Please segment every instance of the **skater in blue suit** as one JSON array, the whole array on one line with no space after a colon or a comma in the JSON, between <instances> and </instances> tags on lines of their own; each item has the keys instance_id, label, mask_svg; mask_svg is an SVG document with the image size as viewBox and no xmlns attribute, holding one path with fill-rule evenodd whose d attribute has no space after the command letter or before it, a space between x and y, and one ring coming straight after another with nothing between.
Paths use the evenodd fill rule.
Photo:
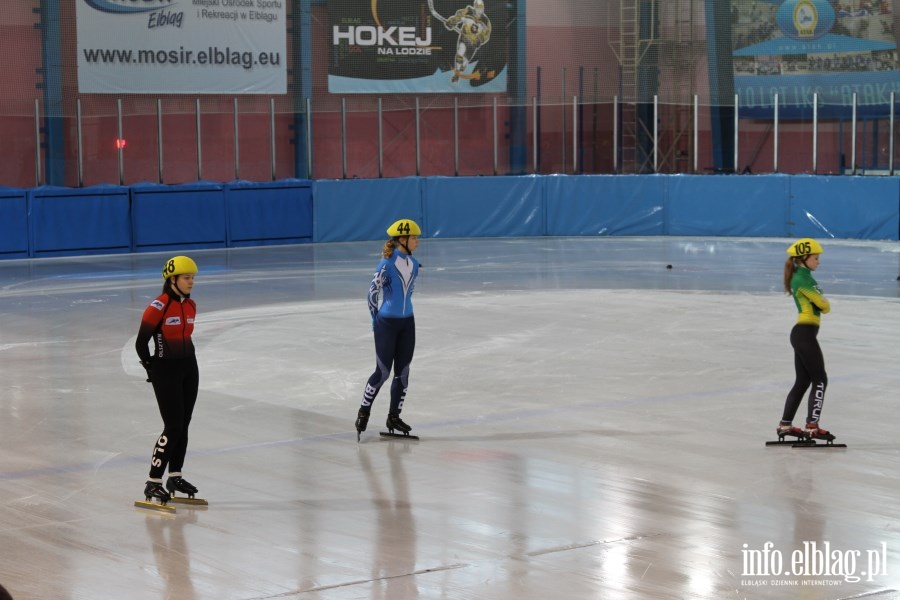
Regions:
<instances>
[{"instance_id":1,"label":"skater in blue suit","mask_svg":"<svg viewBox=\"0 0 900 600\"><path fill-rule=\"evenodd\" d=\"M390 390L390 405L386 425L390 432L397 430L406 435L412 428L400 419L407 391L410 365L413 357L416 340L412 298L420 263L412 256L418 246L421 229L413 220L400 219L386 229L390 239L385 243L380 261L374 274L368 293L368 307L372 318L376 355L376 367L366 384L355 425L359 436L366 429L373 402L382 386L390 379L392 368L394 375Z\"/></svg>"}]
</instances>

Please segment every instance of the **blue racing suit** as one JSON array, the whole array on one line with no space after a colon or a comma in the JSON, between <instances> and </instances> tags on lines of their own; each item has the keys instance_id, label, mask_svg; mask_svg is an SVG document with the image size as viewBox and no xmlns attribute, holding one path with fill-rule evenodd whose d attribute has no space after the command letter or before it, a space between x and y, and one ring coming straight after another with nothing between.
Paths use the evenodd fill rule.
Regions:
<instances>
[{"instance_id":1,"label":"blue racing suit","mask_svg":"<svg viewBox=\"0 0 900 600\"><path fill-rule=\"evenodd\" d=\"M402 410L408 385L409 369L415 349L415 322L413 313L412 296L420 265L415 258L395 249L391 257L381 260L374 274L368 293L368 306L372 318L376 355L376 367L366 384L361 405L362 411L369 412L378 392L390 377L392 369L394 373L391 389L390 414L399 414Z\"/></svg>"}]
</instances>

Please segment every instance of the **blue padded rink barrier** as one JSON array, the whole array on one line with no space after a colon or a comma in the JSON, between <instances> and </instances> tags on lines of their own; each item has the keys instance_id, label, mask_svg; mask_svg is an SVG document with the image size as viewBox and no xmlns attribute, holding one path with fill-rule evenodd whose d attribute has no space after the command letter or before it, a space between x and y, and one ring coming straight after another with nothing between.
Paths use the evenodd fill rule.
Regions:
<instances>
[{"instance_id":1,"label":"blue padded rink barrier","mask_svg":"<svg viewBox=\"0 0 900 600\"><path fill-rule=\"evenodd\" d=\"M830 378L822 421L848 449L768 448L794 375L788 335L797 311L779 287L788 239L667 237L541 238L423 239L418 256L424 265L415 293L418 342L404 415L421 442L380 439L388 398L386 388L377 398L368 430L358 445L352 423L374 356L365 293L382 245L377 241L190 251L202 269L193 294L200 308L195 333L202 384L184 473L210 502L208 509L179 505L174 516L136 508L161 420L133 348L141 312L161 288L160 268L171 252L0 261L0 380L0 494L0 581L19 599L558 599L898 598L900 553L897 391L900 381L897 242L828 241L816 278L834 305L819 334Z\"/></svg>"}]
</instances>

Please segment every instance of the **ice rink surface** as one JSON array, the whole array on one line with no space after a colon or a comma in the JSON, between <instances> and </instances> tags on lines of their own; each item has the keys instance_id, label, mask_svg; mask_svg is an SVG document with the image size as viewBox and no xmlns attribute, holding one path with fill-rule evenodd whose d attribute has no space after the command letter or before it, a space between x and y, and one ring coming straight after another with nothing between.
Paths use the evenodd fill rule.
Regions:
<instances>
[{"instance_id":1,"label":"ice rink surface","mask_svg":"<svg viewBox=\"0 0 900 600\"><path fill-rule=\"evenodd\" d=\"M792 300L780 290L787 239L655 238L424 239L416 256L424 263L414 295L418 340L404 416L421 442L380 439L390 394L383 388L360 444L353 425L365 381L375 364L366 294L382 242L191 251L201 270L193 294L199 310L194 337L202 377L184 474L209 501L209 508L178 507L174 516L136 508L162 421L133 350L142 310L160 291L162 262L174 253L0 261L0 581L17 600L104 599L315 599L580 600L779 598L792 599L900 599L900 397L900 247L892 242L827 241L816 279L833 304L819 332L830 380L821 421L848 449L767 448L793 380L793 357L787 336L797 316Z\"/></svg>"}]
</instances>

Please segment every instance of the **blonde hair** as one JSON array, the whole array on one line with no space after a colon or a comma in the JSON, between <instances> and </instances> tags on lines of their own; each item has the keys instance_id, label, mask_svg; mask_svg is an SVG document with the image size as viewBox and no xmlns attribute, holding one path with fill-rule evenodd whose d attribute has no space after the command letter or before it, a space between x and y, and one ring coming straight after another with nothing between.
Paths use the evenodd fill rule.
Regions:
<instances>
[{"instance_id":1,"label":"blonde hair","mask_svg":"<svg viewBox=\"0 0 900 600\"><path fill-rule=\"evenodd\" d=\"M391 238L385 242L382 253L383 258L387 259L391 257L393 253L397 246L395 238Z\"/></svg>"}]
</instances>

